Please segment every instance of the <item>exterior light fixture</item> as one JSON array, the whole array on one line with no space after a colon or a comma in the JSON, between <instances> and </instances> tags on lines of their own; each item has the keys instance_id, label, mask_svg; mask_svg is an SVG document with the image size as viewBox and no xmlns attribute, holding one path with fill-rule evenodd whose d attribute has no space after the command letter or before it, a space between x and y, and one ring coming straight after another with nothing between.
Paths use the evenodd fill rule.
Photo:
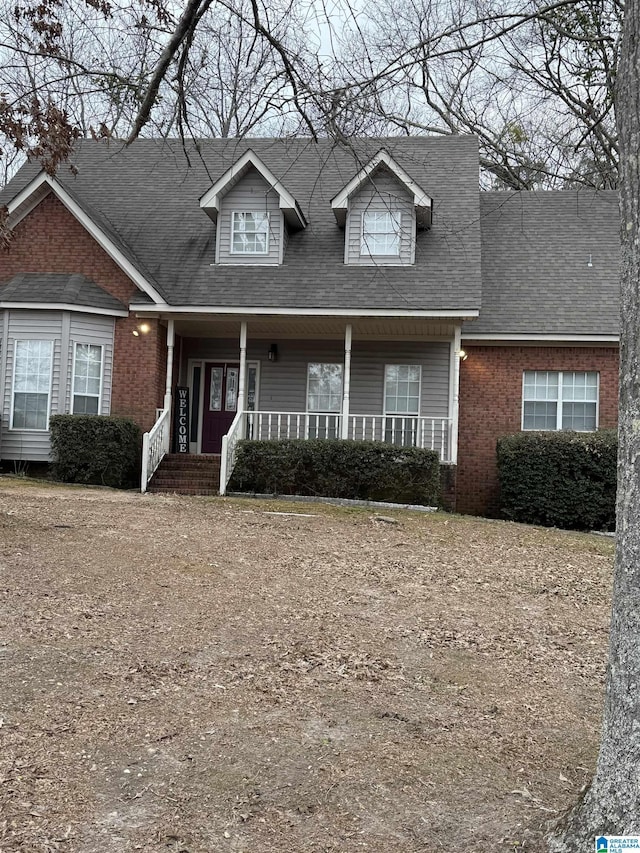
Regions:
<instances>
[{"instance_id":1,"label":"exterior light fixture","mask_svg":"<svg viewBox=\"0 0 640 853\"><path fill-rule=\"evenodd\" d=\"M593 267L592 256L591 252L588 257L587 266L588 267L590 268Z\"/></svg>"},{"instance_id":2,"label":"exterior light fixture","mask_svg":"<svg viewBox=\"0 0 640 853\"><path fill-rule=\"evenodd\" d=\"M145 335L149 333L151 329L151 327L149 323L144 322L137 325L135 329L132 332L133 336L138 337L141 335Z\"/></svg>"},{"instance_id":3,"label":"exterior light fixture","mask_svg":"<svg viewBox=\"0 0 640 853\"><path fill-rule=\"evenodd\" d=\"M268 359L273 362L277 361L278 355L278 349L277 344L273 343L270 347L268 351Z\"/></svg>"},{"instance_id":4,"label":"exterior light fixture","mask_svg":"<svg viewBox=\"0 0 640 853\"><path fill-rule=\"evenodd\" d=\"M461 348L458 352L458 356L461 361L465 361L466 360L468 356L465 350Z\"/></svg>"}]
</instances>

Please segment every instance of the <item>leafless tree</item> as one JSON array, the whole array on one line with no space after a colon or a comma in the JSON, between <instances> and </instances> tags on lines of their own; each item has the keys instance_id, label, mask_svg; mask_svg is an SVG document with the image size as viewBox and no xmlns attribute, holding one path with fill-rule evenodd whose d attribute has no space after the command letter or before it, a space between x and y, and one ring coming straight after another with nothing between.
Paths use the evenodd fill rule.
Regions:
<instances>
[{"instance_id":1,"label":"leafless tree","mask_svg":"<svg viewBox=\"0 0 640 853\"><path fill-rule=\"evenodd\" d=\"M614 87L622 11L617 0L578 0L570 5L542 6L536 2L517 6L517 12L494 13L483 0L453 0L452 4L434 3L429 0L381 0L375 12L383 27L374 20L362 23L362 37L352 33L351 41L359 44L360 75L364 83L362 90L374 103L376 115L386 118L391 132L444 134L471 133L478 137L485 185L497 188L506 186L517 189L585 184L597 187L614 187L617 179L617 149L614 110ZM408 50L408 33L415 34L415 44Z\"/></svg>"},{"instance_id":2,"label":"leafless tree","mask_svg":"<svg viewBox=\"0 0 640 853\"><path fill-rule=\"evenodd\" d=\"M226 135L301 133L312 136L329 135L343 141L355 134L474 133L479 138L486 185L524 188L572 185L615 186L618 153L613 113L613 97L622 10L618 0L563 0L543 6L535 0L498 14L485 0L381 0L357 13L343 0L329 8L306 0L189 0L175 19L160 0L135 0L126 8L109 0L52 0L47 5L31 0L17 6L5 0L0 19L0 90L9 93L0 100L0 133L55 166L56 144L64 158L76 134L105 133L132 139L141 134Z\"/></svg>"},{"instance_id":3,"label":"leafless tree","mask_svg":"<svg viewBox=\"0 0 640 853\"><path fill-rule=\"evenodd\" d=\"M126 139L132 135L235 136L270 133L275 135L295 131L302 113L294 107L294 92L276 46L286 43L286 52L315 73L313 51L305 46L304 29L294 6L269 3L267 37L256 34L254 9L248 0L232 8L220 3L201 3L189 26L145 0L123 7L86 0L54 0L50 5L17 6L9 0L2 0L0 7L0 94L0 144L5 172L9 172L17 150L40 158L51 172L68 156L77 136L114 136Z\"/></svg>"}]
</instances>

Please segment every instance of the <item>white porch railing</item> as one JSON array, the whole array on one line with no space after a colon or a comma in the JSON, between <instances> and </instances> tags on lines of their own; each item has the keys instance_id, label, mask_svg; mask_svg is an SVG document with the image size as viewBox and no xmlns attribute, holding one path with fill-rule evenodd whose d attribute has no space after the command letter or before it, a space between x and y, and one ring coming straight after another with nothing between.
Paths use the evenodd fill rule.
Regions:
<instances>
[{"instance_id":1,"label":"white porch railing","mask_svg":"<svg viewBox=\"0 0 640 853\"><path fill-rule=\"evenodd\" d=\"M437 451L442 462L450 461L451 436L452 422L450 418L394 415L366 415L350 414L347 418L347 438L353 440L380 441L400 446L415 447ZM336 414L252 411L246 413L246 438L257 440L327 438L341 438L342 415Z\"/></svg>"},{"instance_id":2,"label":"white porch railing","mask_svg":"<svg viewBox=\"0 0 640 853\"><path fill-rule=\"evenodd\" d=\"M258 440L311 439L341 438L341 414L290 412L249 411L237 414L227 434L222 440L220 475L220 494L224 495L235 464L237 443L242 438ZM439 455L441 462L450 462L452 420L448 418L436 418L417 416L379 415L349 415L347 419L348 428L347 438L353 440L379 441L400 446L435 450Z\"/></svg>"},{"instance_id":3,"label":"white porch railing","mask_svg":"<svg viewBox=\"0 0 640 853\"><path fill-rule=\"evenodd\" d=\"M141 492L145 492L150 481L165 454L169 452L170 444L170 409L161 409L155 423L151 430L143 435L142 459Z\"/></svg>"},{"instance_id":4,"label":"white porch railing","mask_svg":"<svg viewBox=\"0 0 640 853\"><path fill-rule=\"evenodd\" d=\"M353 414L348 416L347 438L353 440L380 441L400 446L421 448L437 451L441 462L450 461L452 419L448 418L440 418L406 415L363 415Z\"/></svg>"},{"instance_id":5,"label":"white porch railing","mask_svg":"<svg viewBox=\"0 0 640 853\"><path fill-rule=\"evenodd\" d=\"M219 491L220 495L224 495L235 464L237 442L243 437L245 424L244 413L238 412L235 417L228 432L222 439L220 466L220 484Z\"/></svg>"},{"instance_id":6,"label":"white porch railing","mask_svg":"<svg viewBox=\"0 0 640 853\"><path fill-rule=\"evenodd\" d=\"M250 411L245 413L247 421L246 430L246 438L255 440L340 438L342 418L340 414L311 413L299 412L280 412Z\"/></svg>"}]
</instances>

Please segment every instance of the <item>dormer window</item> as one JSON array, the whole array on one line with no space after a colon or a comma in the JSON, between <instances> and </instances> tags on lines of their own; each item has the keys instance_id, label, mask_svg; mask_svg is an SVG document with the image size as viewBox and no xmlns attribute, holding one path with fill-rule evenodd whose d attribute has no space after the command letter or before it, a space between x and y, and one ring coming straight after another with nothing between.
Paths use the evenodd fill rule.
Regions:
<instances>
[{"instance_id":1,"label":"dormer window","mask_svg":"<svg viewBox=\"0 0 640 853\"><path fill-rule=\"evenodd\" d=\"M362 216L361 255L370 256L398 256L400 252L401 211L365 211Z\"/></svg>"},{"instance_id":2,"label":"dormer window","mask_svg":"<svg viewBox=\"0 0 640 853\"><path fill-rule=\"evenodd\" d=\"M248 150L213 184L200 200L200 206L216 224L215 264L256 265L282 264L289 235L306 228L307 222L296 200L270 170L253 151Z\"/></svg>"},{"instance_id":3,"label":"dormer window","mask_svg":"<svg viewBox=\"0 0 640 853\"><path fill-rule=\"evenodd\" d=\"M429 229L431 225L432 200L424 191L386 151L380 150L332 199L331 204L338 226L345 229L344 254L344 264L365 265L412 265L415 261L417 231Z\"/></svg>"},{"instance_id":4,"label":"dormer window","mask_svg":"<svg viewBox=\"0 0 640 853\"><path fill-rule=\"evenodd\" d=\"M256 255L266 255L269 250L269 214L265 212L240 212L234 211L232 215L232 231L231 252L235 254Z\"/></svg>"}]
</instances>

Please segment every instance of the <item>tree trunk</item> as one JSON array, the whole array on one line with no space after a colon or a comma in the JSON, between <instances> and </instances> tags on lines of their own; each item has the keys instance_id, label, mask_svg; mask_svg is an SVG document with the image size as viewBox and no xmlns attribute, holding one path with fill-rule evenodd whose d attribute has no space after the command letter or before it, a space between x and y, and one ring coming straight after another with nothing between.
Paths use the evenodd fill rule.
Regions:
<instances>
[{"instance_id":1,"label":"tree trunk","mask_svg":"<svg viewBox=\"0 0 640 853\"><path fill-rule=\"evenodd\" d=\"M583 853L594 849L594 837L601 835L640 835L640 343L640 258L639 235L640 205L640 0L627 0L617 91L617 122L620 145L620 198L622 253L621 286L621 324L617 535L608 672L601 745L594 779L586 794L548 841L551 853Z\"/></svg>"}]
</instances>

